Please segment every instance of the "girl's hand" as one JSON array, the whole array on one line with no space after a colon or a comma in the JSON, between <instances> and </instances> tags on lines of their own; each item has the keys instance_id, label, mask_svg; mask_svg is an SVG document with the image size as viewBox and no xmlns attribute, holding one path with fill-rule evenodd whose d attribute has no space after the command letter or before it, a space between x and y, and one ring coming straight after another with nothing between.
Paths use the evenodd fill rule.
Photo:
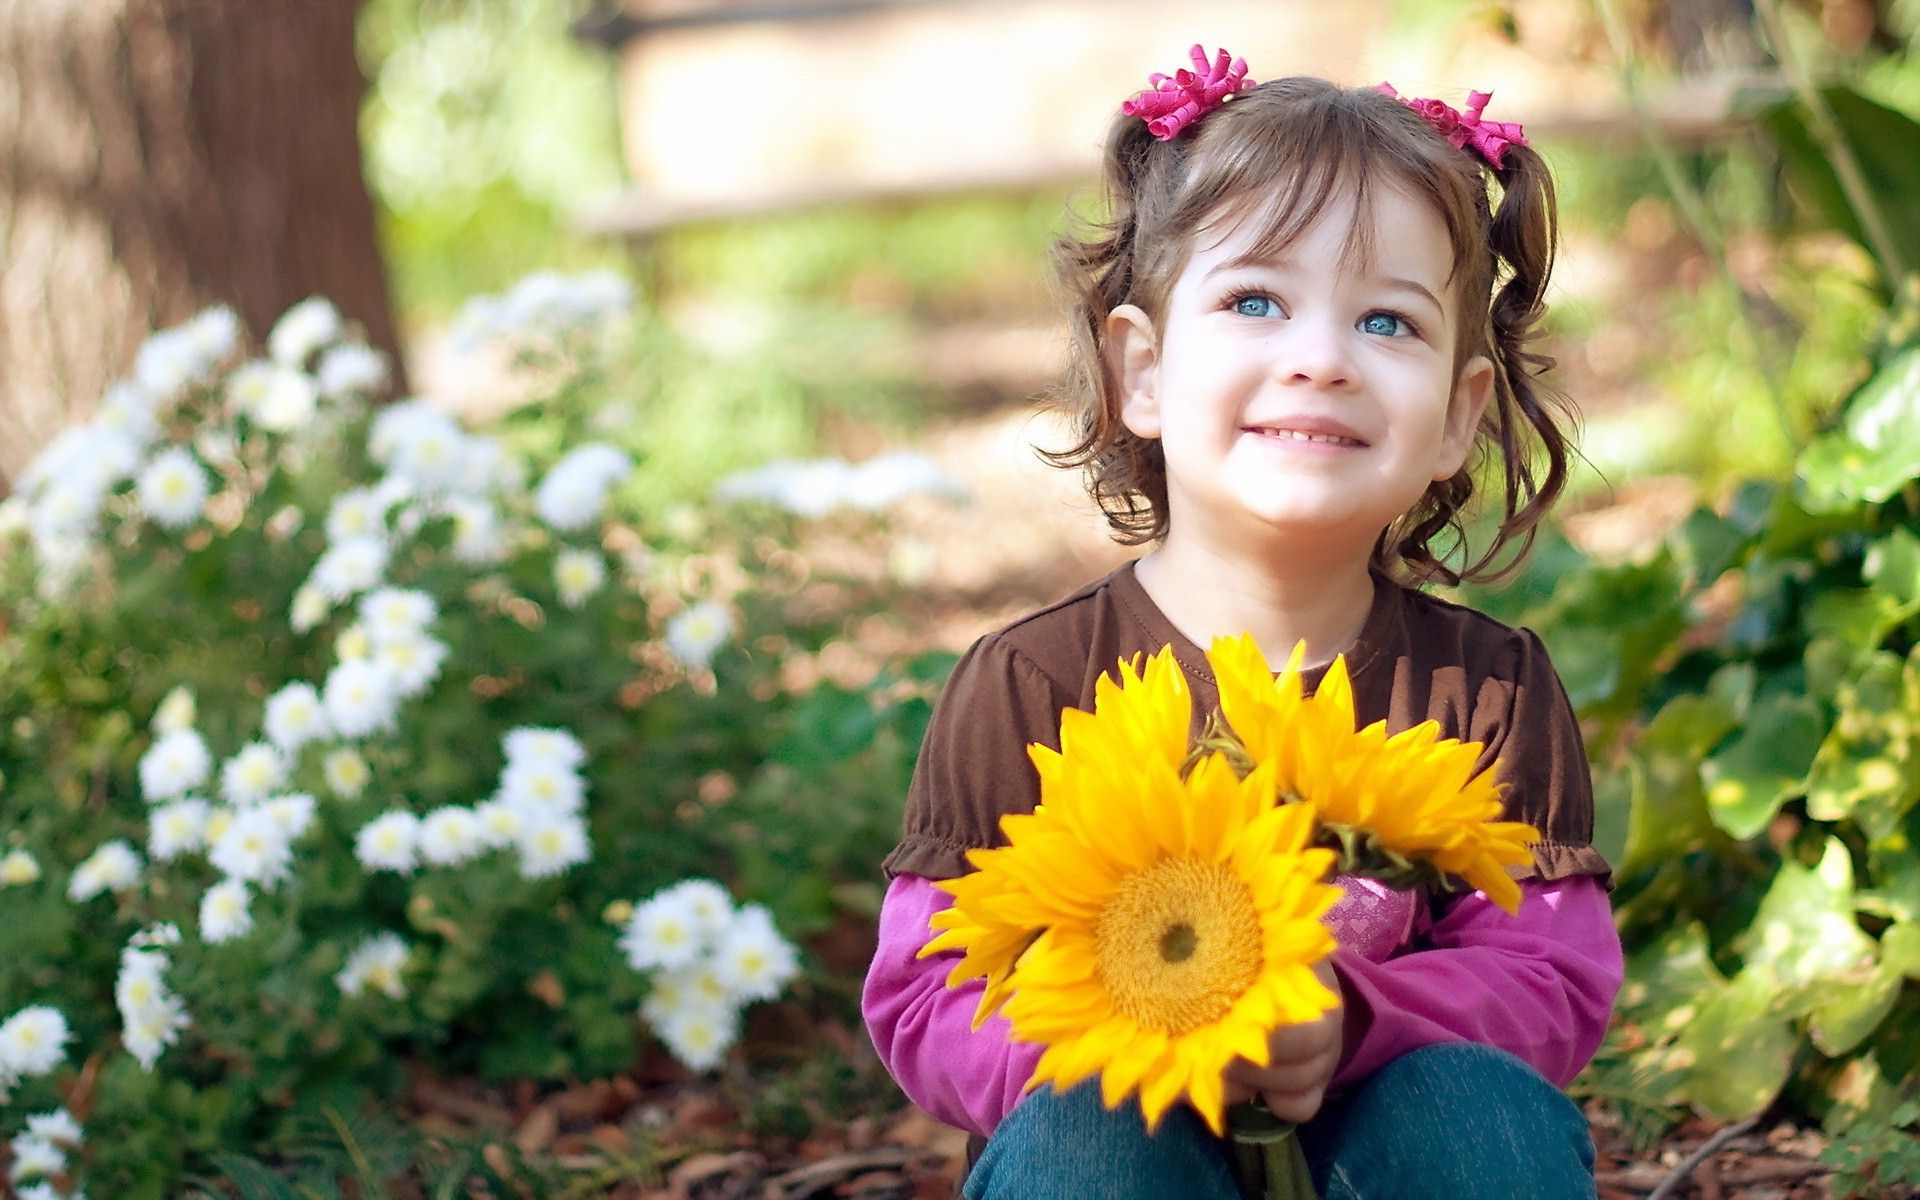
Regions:
<instances>
[{"instance_id":1,"label":"girl's hand","mask_svg":"<svg viewBox=\"0 0 1920 1200\"><path fill-rule=\"evenodd\" d=\"M1245 1059L1237 1059L1224 1073L1226 1102L1232 1105L1261 1095L1270 1110L1281 1119L1299 1125L1316 1115L1343 1051L1343 1006L1337 1006L1312 1023L1280 1026L1269 1038L1270 1061L1268 1067L1259 1067ZM1341 989L1329 963L1323 959L1314 969L1321 982L1338 995Z\"/></svg>"}]
</instances>

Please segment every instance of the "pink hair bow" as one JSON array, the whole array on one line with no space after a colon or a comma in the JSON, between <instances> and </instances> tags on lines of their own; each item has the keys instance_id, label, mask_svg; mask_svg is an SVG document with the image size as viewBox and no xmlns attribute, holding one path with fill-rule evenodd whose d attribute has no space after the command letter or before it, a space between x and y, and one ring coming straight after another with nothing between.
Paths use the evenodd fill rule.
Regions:
<instances>
[{"instance_id":1,"label":"pink hair bow","mask_svg":"<svg viewBox=\"0 0 1920 1200\"><path fill-rule=\"evenodd\" d=\"M1474 91L1469 93L1466 112L1462 113L1441 100L1401 97L1389 83L1381 82L1375 90L1392 97L1424 118L1456 148L1470 147L1497 170L1504 168L1503 155L1510 145L1525 146L1529 145L1519 123L1484 120L1481 115L1492 93Z\"/></svg>"},{"instance_id":2,"label":"pink hair bow","mask_svg":"<svg viewBox=\"0 0 1920 1200\"><path fill-rule=\"evenodd\" d=\"M1179 69L1172 77L1156 72L1149 77L1152 87L1123 103L1121 111L1127 115L1145 118L1149 131L1159 140L1169 140L1202 115L1220 106L1228 97L1253 85L1244 78L1248 67L1242 58L1230 58L1223 47L1210 66L1202 45L1196 44L1189 49L1195 70Z\"/></svg>"}]
</instances>

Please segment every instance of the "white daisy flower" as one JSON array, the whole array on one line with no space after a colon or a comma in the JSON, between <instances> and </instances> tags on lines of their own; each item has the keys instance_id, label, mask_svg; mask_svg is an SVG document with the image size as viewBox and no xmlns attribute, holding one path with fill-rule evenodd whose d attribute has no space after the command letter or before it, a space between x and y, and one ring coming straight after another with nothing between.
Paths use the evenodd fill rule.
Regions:
<instances>
[{"instance_id":1,"label":"white daisy flower","mask_svg":"<svg viewBox=\"0 0 1920 1200\"><path fill-rule=\"evenodd\" d=\"M372 661L385 668L402 698L414 698L425 692L439 676L440 669L449 651L448 647L437 639L423 634L417 634L409 638L402 638L376 644Z\"/></svg>"},{"instance_id":2,"label":"white daisy flower","mask_svg":"<svg viewBox=\"0 0 1920 1200\"><path fill-rule=\"evenodd\" d=\"M154 401L134 383L123 380L114 383L107 388L89 423L95 427L122 435L135 445L144 449L152 444L159 434L159 422Z\"/></svg>"},{"instance_id":3,"label":"white daisy flower","mask_svg":"<svg viewBox=\"0 0 1920 1200\"><path fill-rule=\"evenodd\" d=\"M395 448L390 469L424 494L438 494L457 490L462 482L467 458L467 436L455 420L445 414L435 413L438 420L421 420L410 426Z\"/></svg>"},{"instance_id":4,"label":"white daisy flower","mask_svg":"<svg viewBox=\"0 0 1920 1200\"><path fill-rule=\"evenodd\" d=\"M83 1142L83 1129L67 1109L62 1108L53 1111L29 1116L27 1120L28 1131L50 1142L72 1148L78 1147Z\"/></svg>"},{"instance_id":5,"label":"white daisy flower","mask_svg":"<svg viewBox=\"0 0 1920 1200\"><path fill-rule=\"evenodd\" d=\"M502 775L499 793L501 798L530 812L568 814L577 813L584 803L586 782L574 771L550 760L531 759L510 762Z\"/></svg>"},{"instance_id":6,"label":"white daisy flower","mask_svg":"<svg viewBox=\"0 0 1920 1200\"><path fill-rule=\"evenodd\" d=\"M543 727L515 727L503 736L503 749L509 765L546 763L567 771L578 770L586 761L586 751L576 736L563 729Z\"/></svg>"},{"instance_id":7,"label":"white daisy flower","mask_svg":"<svg viewBox=\"0 0 1920 1200\"><path fill-rule=\"evenodd\" d=\"M562 872L569 866L587 861L591 853L585 824L576 816L553 813L527 812L518 838L519 868L523 878L541 878Z\"/></svg>"},{"instance_id":8,"label":"white daisy flower","mask_svg":"<svg viewBox=\"0 0 1920 1200\"><path fill-rule=\"evenodd\" d=\"M156 735L165 735L189 729L193 726L196 718L196 701L193 691L184 685L179 685L170 690L160 703L151 722L151 728Z\"/></svg>"},{"instance_id":9,"label":"white daisy flower","mask_svg":"<svg viewBox=\"0 0 1920 1200\"><path fill-rule=\"evenodd\" d=\"M129 1053L149 1072L165 1048L177 1041L179 1032L190 1023L181 998L170 992L164 992L158 1000L126 1017L123 1024L122 1041Z\"/></svg>"},{"instance_id":10,"label":"white daisy flower","mask_svg":"<svg viewBox=\"0 0 1920 1200\"><path fill-rule=\"evenodd\" d=\"M500 849L516 844L527 823L525 815L517 808L503 800L495 798L476 805L474 809L482 837L489 847Z\"/></svg>"},{"instance_id":11,"label":"white daisy flower","mask_svg":"<svg viewBox=\"0 0 1920 1200\"><path fill-rule=\"evenodd\" d=\"M286 782L289 765L284 754L270 742L255 742L245 746L223 765L221 776L221 796L237 809L258 803Z\"/></svg>"},{"instance_id":12,"label":"white daisy flower","mask_svg":"<svg viewBox=\"0 0 1920 1200\"><path fill-rule=\"evenodd\" d=\"M410 811L394 809L373 820L359 830L355 840L355 856L366 869L409 872L416 867L421 830L419 821Z\"/></svg>"},{"instance_id":13,"label":"white daisy flower","mask_svg":"<svg viewBox=\"0 0 1920 1200\"><path fill-rule=\"evenodd\" d=\"M407 955L407 944L395 933L385 932L366 939L351 953L345 966L336 976L336 981L345 995L356 996L369 987L377 988L393 998L401 998L405 993L400 974Z\"/></svg>"},{"instance_id":14,"label":"white daisy flower","mask_svg":"<svg viewBox=\"0 0 1920 1200\"><path fill-rule=\"evenodd\" d=\"M713 944L730 928L734 920L734 908L731 896L722 885L713 880L695 878L682 881L662 891L661 895L675 897L675 904L682 905L692 914L703 946Z\"/></svg>"},{"instance_id":15,"label":"white daisy flower","mask_svg":"<svg viewBox=\"0 0 1920 1200\"><path fill-rule=\"evenodd\" d=\"M387 668L373 661L350 661L340 663L330 671L323 687L323 702L331 726L341 737L358 738L393 729L397 715L400 693Z\"/></svg>"},{"instance_id":16,"label":"white daisy flower","mask_svg":"<svg viewBox=\"0 0 1920 1200\"><path fill-rule=\"evenodd\" d=\"M388 565L389 549L384 539L373 536L357 536L343 539L333 544L316 563L309 581L331 602L339 603L378 585Z\"/></svg>"},{"instance_id":17,"label":"white daisy flower","mask_svg":"<svg viewBox=\"0 0 1920 1200\"><path fill-rule=\"evenodd\" d=\"M0 1076L29 1077L46 1075L65 1059L64 1045L73 1038L63 1014L51 1006L32 1006L20 1010L0 1025Z\"/></svg>"},{"instance_id":18,"label":"white daisy flower","mask_svg":"<svg viewBox=\"0 0 1920 1200\"><path fill-rule=\"evenodd\" d=\"M151 803L175 798L206 783L211 769L211 757L201 736L190 727L169 732L156 740L141 758L138 768L143 796Z\"/></svg>"},{"instance_id":19,"label":"white daisy flower","mask_svg":"<svg viewBox=\"0 0 1920 1200\"><path fill-rule=\"evenodd\" d=\"M69 883L68 897L77 902L83 902L109 890L117 892L131 887L137 882L142 863L137 853L125 840L115 839L101 845L75 869Z\"/></svg>"},{"instance_id":20,"label":"white daisy flower","mask_svg":"<svg viewBox=\"0 0 1920 1200\"><path fill-rule=\"evenodd\" d=\"M240 341L241 322L234 310L226 305L215 305L201 311L180 327L184 341L198 357L204 371L216 366L238 350Z\"/></svg>"},{"instance_id":21,"label":"white daisy flower","mask_svg":"<svg viewBox=\"0 0 1920 1200\"><path fill-rule=\"evenodd\" d=\"M170 861L182 853L200 849L206 844L205 835L212 809L206 801L191 797L156 808L150 818L148 852L155 861Z\"/></svg>"},{"instance_id":22,"label":"white daisy flower","mask_svg":"<svg viewBox=\"0 0 1920 1200\"><path fill-rule=\"evenodd\" d=\"M192 454L183 448L175 447L160 452L141 473L136 486L137 497L144 512L157 524L169 529L181 529L196 522L203 513L210 489L206 474Z\"/></svg>"},{"instance_id":23,"label":"white daisy flower","mask_svg":"<svg viewBox=\"0 0 1920 1200\"><path fill-rule=\"evenodd\" d=\"M595 551L580 549L562 550L556 557L555 565L556 586L562 603L569 608L577 608L589 597L599 591L606 581L607 572L604 558Z\"/></svg>"},{"instance_id":24,"label":"white daisy flower","mask_svg":"<svg viewBox=\"0 0 1920 1200\"><path fill-rule=\"evenodd\" d=\"M291 846L278 817L263 807L237 812L222 835L212 843L208 856L211 863L225 875L255 883L270 891L290 873Z\"/></svg>"},{"instance_id":25,"label":"white daisy flower","mask_svg":"<svg viewBox=\"0 0 1920 1200\"><path fill-rule=\"evenodd\" d=\"M465 441L463 458L458 471L457 490L468 497L479 497L495 491L518 491L515 482L523 478L524 466L508 452L499 439L484 435L469 435Z\"/></svg>"},{"instance_id":26,"label":"white daisy flower","mask_svg":"<svg viewBox=\"0 0 1920 1200\"><path fill-rule=\"evenodd\" d=\"M318 409L319 389L314 380L296 367L257 359L240 367L229 378L225 394L236 411L244 412L260 427L278 432L289 432L310 425Z\"/></svg>"},{"instance_id":27,"label":"white daisy flower","mask_svg":"<svg viewBox=\"0 0 1920 1200\"><path fill-rule=\"evenodd\" d=\"M235 816L234 810L224 807L214 807L209 814L203 833L203 843L208 846L215 844L223 837L231 827Z\"/></svg>"},{"instance_id":28,"label":"white daisy flower","mask_svg":"<svg viewBox=\"0 0 1920 1200\"><path fill-rule=\"evenodd\" d=\"M300 838L311 825L317 806L316 798L307 793L291 793L269 798L261 806L273 819L289 843Z\"/></svg>"},{"instance_id":29,"label":"white daisy flower","mask_svg":"<svg viewBox=\"0 0 1920 1200\"><path fill-rule=\"evenodd\" d=\"M362 625L356 622L341 631L335 642L335 651L337 659L342 662L371 660L373 653L374 644Z\"/></svg>"},{"instance_id":30,"label":"white daisy flower","mask_svg":"<svg viewBox=\"0 0 1920 1200\"><path fill-rule=\"evenodd\" d=\"M442 866L455 865L475 857L487 848L485 837L479 818L472 809L447 804L430 811L420 823L418 841L421 857L428 863Z\"/></svg>"},{"instance_id":31,"label":"white daisy flower","mask_svg":"<svg viewBox=\"0 0 1920 1200\"><path fill-rule=\"evenodd\" d=\"M331 545L348 539L367 537L383 539L387 531L386 518L393 498L371 487L345 491L337 495L329 507L326 523L327 538Z\"/></svg>"},{"instance_id":32,"label":"white daisy flower","mask_svg":"<svg viewBox=\"0 0 1920 1200\"><path fill-rule=\"evenodd\" d=\"M702 922L688 895L668 889L647 900L636 908L619 940L619 945L633 969L641 971L657 968L672 970L691 966L706 948L706 937Z\"/></svg>"},{"instance_id":33,"label":"white daisy flower","mask_svg":"<svg viewBox=\"0 0 1920 1200\"><path fill-rule=\"evenodd\" d=\"M67 1164L66 1155L48 1140L31 1133L23 1133L11 1139L12 1162L9 1168L9 1180L18 1183L28 1179L56 1174L64 1170Z\"/></svg>"},{"instance_id":34,"label":"white daisy flower","mask_svg":"<svg viewBox=\"0 0 1920 1200\"><path fill-rule=\"evenodd\" d=\"M604 443L593 443L578 448L562 458L539 484L534 497L535 508L541 519L559 531L576 531L585 527L598 517L611 488L630 473L633 462L624 452Z\"/></svg>"},{"instance_id":35,"label":"white daisy flower","mask_svg":"<svg viewBox=\"0 0 1920 1200\"><path fill-rule=\"evenodd\" d=\"M738 1017L730 1008L688 1008L678 1009L656 1030L665 1046L683 1064L696 1071L710 1070L718 1066L738 1035Z\"/></svg>"},{"instance_id":36,"label":"white daisy flower","mask_svg":"<svg viewBox=\"0 0 1920 1200\"><path fill-rule=\"evenodd\" d=\"M866 511L879 512L890 509L908 496L921 494L952 499L963 498L965 493L935 460L924 454L904 451L879 456L852 468L845 492L847 502Z\"/></svg>"},{"instance_id":37,"label":"white daisy flower","mask_svg":"<svg viewBox=\"0 0 1920 1200\"><path fill-rule=\"evenodd\" d=\"M736 1001L771 1000L799 972L795 947L779 934L767 910L761 906L752 904L742 907L712 953L714 970Z\"/></svg>"},{"instance_id":38,"label":"white daisy flower","mask_svg":"<svg viewBox=\"0 0 1920 1200\"><path fill-rule=\"evenodd\" d=\"M413 430L432 422L446 420L445 416L424 400L415 398L397 401L381 406L375 415L369 429L367 450L370 458L384 466L390 464L400 444L410 436Z\"/></svg>"},{"instance_id":39,"label":"white daisy flower","mask_svg":"<svg viewBox=\"0 0 1920 1200\"><path fill-rule=\"evenodd\" d=\"M0 886L23 885L37 881L41 876L41 870L37 861L31 854L22 849L15 849L0 859Z\"/></svg>"},{"instance_id":40,"label":"white daisy flower","mask_svg":"<svg viewBox=\"0 0 1920 1200\"><path fill-rule=\"evenodd\" d=\"M320 588L310 583L297 589L290 608L288 625L295 634L308 632L326 618L332 603Z\"/></svg>"},{"instance_id":41,"label":"white daisy flower","mask_svg":"<svg viewBox=\"0 0 1920 1200\"><path fill-rule=\"evenodd\" d=\"M302 681L289 682L268 698L265 705L264 728L272 743L289 756L294 754L306 743L326 737L329 732L319 692L312 684Z\"/></svg>"},{"instance_id":42,"label":"white daisy flower","mask_svg":"<svg viewBox=\"0 0 1920 1200\"><path fill-rule=\"evenodd\" d=\"M316 375L321 392L330 399L370 395L381 389L387 382L388 368L386 356L373 348L357 343L346 343L331 347L322 354L316 369Z\"/></svg>"},{"instance_id":43,"label":"white daisy flower","mask_svg":"<svg viewBox=\"0 0 1920 1200\"><path fill-rule=\"evenodd\" d=\"M340 339L344 331L343 319L332 303L323 297L315 296L302 301L287 310L268 335L268 352L276 362L292 366L302 366L312 354Z\"/></svg>"},{"instance_id":44,"label":"white daisy flower","mask_svg":"<svg viewBox=\"0 0 1920 1200\"><path fill-rule=\"evenodd\" d=\"M19 1200L84 1200L84 1192L75 1192L64 1196L47 1181L43 1180L17 1186Z\"/></svg>"},{"instance_id":45,"label":"white daisy flower","mask_svg":"<svg viewBox=\"0 0 1920 1200\"><path fill-rule=\"evenodd\" d=\"M358 606L360 621L375 645L412 638L422 633L438 616L437 604L431 595L419 590L387 587L374 590L361 597Z\"/></svg>"},{"instance_id":46,"label":"white daisy flower","mask_svg":"<svg viewBox=\"0 0 1920 1200\"><path fill-rule=\"evenodd\" d=\"M212 885L202 897L199 912L201 940L211 944L221 944L243 936L252 929L253 921L250 912L250 891L242 880L229 878Z\"/></svg>"},{"instance_id":47,"label":"white daisy flower","mask_svg":"<svg viewBox=\"0 0 1920 1200\"><path fill-rule=\"evenodd\" d=\"M340 748L328 753L323 760L323 772L328 786L336 795L346 799L357 798L370 780L370 769L363 756L351 748Z\"/></svg>"},{"instance_id":48,"label":"white daisy flower","mask_svg":"<svg viewBox=\"0 0 1920 1200\"><path fill-rule=\"evenodd\" d=\"M445 510L452 516L454 523L453 537L449 549L455 559L469 565L485 565L500 561L506 554L506 543L495 507L488 502L464 497L451 497L445 503Z\"/></svg>"},{"instance_id":49,"label":"white daisy flower","mask_svg":"<svg viewBox=\"0 0 1920 1200\"><path fill-rule=\"evenodd\" d=\"M665 632L665 644L678 661L690 669L705 669L718 649L732 633L732 619L726 609L717 602L705 601L687 608L671 619Z\"/></svg>"}]
</instances>

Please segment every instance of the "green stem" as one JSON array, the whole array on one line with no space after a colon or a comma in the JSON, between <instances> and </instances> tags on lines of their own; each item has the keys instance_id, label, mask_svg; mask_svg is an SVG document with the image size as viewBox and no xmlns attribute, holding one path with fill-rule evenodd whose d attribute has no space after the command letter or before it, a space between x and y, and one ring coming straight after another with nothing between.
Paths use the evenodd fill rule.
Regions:
<instances>
[{"instance_id":1,"label":"green stem","mask_svg":"<svg viewBox=\"0 0 1920 1200\"><path fill-rule=\"evenodd\" d=\"M1654 121L1640 89L1635 55L1615 0L1594 0L1606 35L1617 62L1622 91L1650 152L1689 232L1708 254L1718 274L1736 297L1740 319L1738 325L1790 454L1796 451L1801 442L1776 378L1778 362L1754 324L1745 291L1729 267L1725 239L1704 200L1685 178L1672 146Z\"/></svg>"},{"instance_id":2,"label":"green stem","mask_svg":"<svg viewBox=\"0 0 1920 1200\"><path fill-rule=\"evenodd\" d=\"M1806 65L1793 50L1775 0L1756 0L1756 9L1774 57L1783 65L1809 114L1814 135L1820 141L1866 237L1880 263L1890 295L1896 293L1910 270L1892 236L1884 214L1873 196L1851 144L1841 132L1838 120L1825 96L1814 85Z\"/></svg>"}]
</instances>

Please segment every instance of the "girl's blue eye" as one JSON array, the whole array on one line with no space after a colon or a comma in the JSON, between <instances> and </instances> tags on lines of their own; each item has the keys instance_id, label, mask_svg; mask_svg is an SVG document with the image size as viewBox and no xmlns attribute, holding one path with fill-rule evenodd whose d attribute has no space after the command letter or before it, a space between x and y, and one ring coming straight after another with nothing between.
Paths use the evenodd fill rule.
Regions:
<instances>
[{"instance_id":1,"label":"girl's blue eye","mask_svg":"<svg viewBox=\"0 0 1920 1200\"><path fill-rule=\"evenodd\" d=\"M1278 315L1278 304L1270 297L1258 294L1248 294L1237 297L1232 308L1240 315L1252 317L1274 315ZM1268 305L1273 311L1249 310L1248 305Z\"/></svg>"},{"instance_id":2,"label":"girl's blue eye","mask_svg":"<svg viewBox=\"0 0 1920 1200\"><path fill-rule=\"evenodd\" d=\"M1363 332L1389 337L1398 336L1396 330L1403 327L1409 335L1413 332L1411 325L1403 318L1391 313L1383 312L1375 312L1364 317L1360 325Z\"/></svg>"}]
</instances>

